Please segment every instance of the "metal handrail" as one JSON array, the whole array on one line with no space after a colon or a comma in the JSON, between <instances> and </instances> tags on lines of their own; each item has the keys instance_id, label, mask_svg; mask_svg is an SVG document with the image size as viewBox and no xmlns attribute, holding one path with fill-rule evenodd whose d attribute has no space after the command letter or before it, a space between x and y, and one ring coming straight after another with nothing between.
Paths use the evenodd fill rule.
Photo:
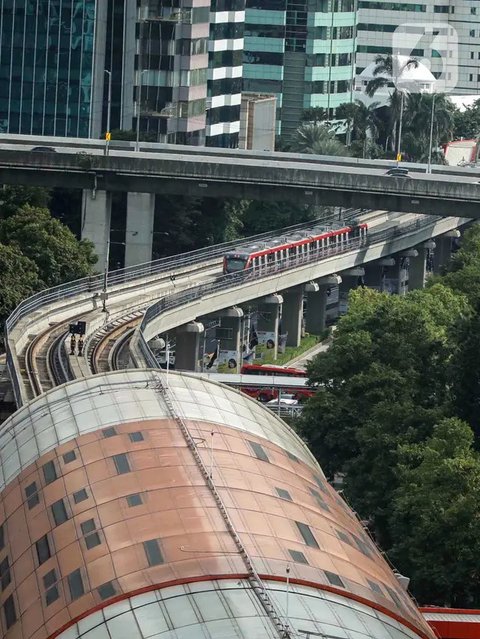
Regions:
<instances>
[{"instance_id":1,"label":"metal handrail","mask_svg":"<svg viewBox=\"0 0 480 639\"><path fill-rule=\"evenodd\" d=\"M351 251L357 248L366 247L413 232L421 228L432 226L436 222L428 219L418 219L413 222L369 234L366 239L356 238L343 243L337 247L322 248L311 253L307 256L299 256L293 259L289 258L273 264L240 273L231 273L218 278L215 282L197 285L189 289L162 298L149 307L145 313L141 323L132 340L136 341L148 366L156 368L160 367L144 336L144 330L150 322L164 311L182 306L215 292L242 285L252 279L264 279L278 273L293 269L306 264Z\"/></svg>"}]
</instances>

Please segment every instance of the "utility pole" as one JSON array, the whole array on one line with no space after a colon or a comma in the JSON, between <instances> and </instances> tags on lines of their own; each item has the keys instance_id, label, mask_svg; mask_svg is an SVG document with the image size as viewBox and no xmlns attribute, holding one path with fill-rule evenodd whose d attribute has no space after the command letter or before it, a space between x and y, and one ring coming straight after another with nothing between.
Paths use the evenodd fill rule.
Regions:
<instances>
[{"instance_id":1,"label":"utility pole","mask_svg":"<svg viewBox=\"0 0 480 639\"><path fill-rule=\"evenodd\" d=\"M109 80L108 81L108 92L107 115L107 129L105 139L106 139L105 154L107 157L109 154L109 143L111 139L111 133L110 129L111 123L111 112L112 90L112 72L105 69L104 71L108 76Z\"/></svg>"}]
</instances>

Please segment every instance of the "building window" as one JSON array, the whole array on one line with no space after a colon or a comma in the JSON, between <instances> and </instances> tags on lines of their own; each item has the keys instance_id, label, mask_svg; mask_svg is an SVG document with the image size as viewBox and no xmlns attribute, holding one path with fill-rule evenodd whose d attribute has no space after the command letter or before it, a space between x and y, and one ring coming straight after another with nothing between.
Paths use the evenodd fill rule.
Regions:
<instances>
[{"instance_id":1,"label":"building window","mask_svg":"<svg viewBox=\"0 0 480 639\"><path fill-rule=\"evenodd\" d=\"M136 493L137 494L132 494L127 496L126 498L128 506L131 507L137 506L142 504L143 502L142 497L140 494Z\"/></svg>"},{"instance_id":2,"label":"building window","mask_svg":"<svg viewBox=\"0 0 480 639\"><path fill-rule=\"evenodd\" d=\"M149 566L159 565L164 563L163 557L157 540L154 539L143 542L144 550L147 557L148 562Z\"/></svg>"},{"instance_id":3,"label":"building window","mask_svg":"<svg viewBox=\"0 0 480 639\"><path fill-rule=\"evenodd\" d=\"M127 455L125 453L121 453L113 456L114 463L116 468L117 474L124 474L130 472L130 466Z\"/></svg>"},{"instance_id":4,"label":"building window","mask_svg":"<svg viewBox=\"0 0 480 639\"><path fill-rule=\"evenodd\" d=\"M57 474L54 462L50 461L48 462L42 466L43 473L46 484L50 484L51 483L57 479Z\"/></svg>"},{"instance_id":5,"label":"building window","mask_svg":"<svg viewBox=\"0 0 480 639\"><path fill-rule=\"evenodd\" d=\"M367 579L370 589L378 594L379 594L383 595L382 591L379 585L375 582L369 579Z\"/></svg>"},{"instance_id":6,"label":"building window","mask_svg":"<svg viewBox=\"0 0 480 639\"><path fill-rule=\"evenodd\" d=\"M57 479L57 475L55 465L53 461L50 461L45 464L42 466L44 478L47 485L51 483Z\"/></svg>"},{"instance_id":7,"label":"building window","mask_svg":"<svg viewBox=\"0 0 480 639\"><path fill-rule=\"evenodd\" d=\"M297 563L308 564L308 562L305 556L302 552L294 550L289 549L289 551L288 551L291 556L292 560Z\"/></svg>"},{"instance_id":8,"label":"building window","mask_svg":"<svg viewBox=\"0 0 480 639\"><path fill-rule=\"evenodd\" d=\"M263 447L259 444L248 440L248 444L249 444L254 454L257 458L258 459L262 461L269 462L269 459Z\"/></svg>"},{"instance_id":9,"label":"building window","mask_svg":"<svg viewBox=\"0 0 480 639\"><path fill-rule=\"evenodd\" d=\"M474 52L471 52L470 55L470 59L474 59Z\"/></svg>"},{"instance_id":10,"label":"building window","mask_svg":"<svg viewBox=\"0 0 480 639\"><path fill-rule=\"evenodd\" d=\"M372 557L369 549L366 543L355 535L351 534L357 546L360 551L361 552L368 557Z\"/></svg>"},{"instance_id":11,"label":"building window","mask_svg":"<svg viewBox=\"0 0 480 639\"><path fill-rule=\"evenodd\" d=\"M1 525L0 526L0 551L4 549L5 545L5 525L3 524Z\"/></svg>"},{"instance_id":12,"label":"building window","mask_svg":"<svg viewBox=\"0 0 480 639\"><path fill-rule=\"evenodd\" d=\"M315 499L316 503L324 510L330 513L330 509L319 492L311 488L309 489L311 494Z\"/></svg>"},{"instance_id":13,"label":"building window","mask_svg":"<svg viewBox=\"0 0 480 639\"><path fill-rule=\"evenodd\" d=\"M312 475L313 479L322 492L327 492L324 481L323 482L322 478L317 475Z\"/></svg>"},{"instance_id":14,"label":"building window","mask_svg":"<svg viewBox=\"0 0 480 639\"><path fill-rule=\"evenodd\" d=\"M340 576L335 573L325 570L324 571L324 572L328 580L331 585L340 587L345 588L344 584Z\"/></svg>"},{"instance_id":15,"label":"building window","mask_svg":"<svg viewBox=\"0 0 480 639\"><path fill-rule=\"evenodd\" d=\"M0 586L2 591L10 584L11 580L10 569L8 557L5 557L0 563Z\"/></svg>"},{"instance_id":16,"label":"building window","mask_svg":"<svg viewBox=\"0 0 480 639\"><path fill-rule=\"evenodd\" d=\"M102 434L104 438L109 438L114 436L117 435L116 429L114 427L110 427L102 430Z\"/></svg>"},{"instance_id":17,"label":"building window","mask_svg":"<svg viewBox=\"0 0 480 639\"><path fill-rule=\"evenodd\" d=\"M105 600L112 597L116 594L116 590L114 586L113 582L109 581L101 585L97 588L97 591L99 595L102 600Z\"/></svg>"},{"instance_id":18,"label":"building window","mask_svg":"<svg viewBox=\"0 0 480 639\"><path fill-rule=\"evenodd\" d=\"M7 630L17 621L17 619L13 597L11 594L5 601L3 605L4 616Z\"/></svg>"},{"instance_id":19,"label":"building window","mask_svg":"<svg viewBox=\"0 0 480 639\"><path fill-rule=\"evenodd\" d=\"M138 431L130 433L129 434L129 438L131 442L137 442L144 441L144 438L142 432Z\"/></svg>"},{"instance_id":20,"label":"building window","mask_svg":"<svg viewBox=\"0 0 480 639\"><path fill-rule=\"evenodd\" d=\"M100 536L96 530L96 525L94 519L90 519L80 524L81 528L84 538L86 547L88 550L97 546L101 544Z\"/></svg>"},{"instance_id":21,"label":"building window","mask_svg":"<svg viewBox=\"0 0 480 639\"><path fill-rule=\"evenodd\" d=\"M85 489L81 489L73 494L74 502L77 504L87 499L88 497L87 491Z\"/></svg>"},{"instance_id":22,"label":"building window","mask_svg":"<svg viewBox=\"0 0 480 639\"><path fill-rule=\"evenodd\" d=\"M51 505L51 510L56 526L60 525L69 519L65 506L63 499L61 499Z\"/></svg>"},{"instance_id":23,"label":"building window","mask_svg":"<svg viewBox=\"0 0 480 639\"><path fill-rule=\"evenodd\" d=\"M473 29L474 30L470 30L470 37L475 37L475 30Z\"/></svg>"},{"instance_id":24,"label":"building window","mask_svg":"<svg viewBox=\"0 0 480 639\"><path fill-rule=\"evenodd\" d=\"M72 461L76 460L76 454L74 450L71 450L64 454L63 457L64 464L67 464L72 462Z\"/></svg>"},{"instance_id":25,"label":"building window","mask_svg":"<svg viewBox=\"0 0 480 639\"><path fill-rule=\"evenodd\" d=\"M293 501L291 496L287 490L280 488L276 487L275 489L279 497L285 500L292 501Z\"/></svg>"},{"instance_id":26,"label":"building window","mask_svg":"<svg viewBox=\"0 0 480 639\"><path fill-rule=\"evenodd\" d=\"M297 527L305 543L309 546L313 548L319 548L319 545L314 536L310 528L307 524L300 522L295 521Z\"/></svg>"},{"instance_id":27,"label":"building window","mask_svg":"<svg viewBox=\"0 0 480 639\"><path fill-rule=\"evenodd\" d=\"M347 534L337 529L336 531L338 536L340 540L347 544L351 545L351 542Z\"/></svg>"},{"instance_id":28,"label":"building window","mask_svg":"<svg viewBox=\"0 0 480 639\"><path fill-rule=\"evenodd\" d=\"M32 482L32 483L28 485L25 489L25 496L26 494L28 508L31 509L39 504L39 497L36 482Z\"/></svg>"},{"instance_id":29,"label":"building window","mask_svg":"<svg viewBox=\"0 0 480 639\"><path fill-rule=\"evenodd\" d=\"M51 557L51 553L49 545L48 536L44 535L43 537L36 541L36 548L38 560L39 565L41 565Z\"/></svg>"},{"instance_id":30,"label":"building window","mask_svg":"<svg viewBox=\"0 0 480 639\"><path fill-rule=\"evenodd\" d=\"M473 80L473 74L469 74L469 81L472 82Z\"/></svg>"},{"instance_id":31,"label":"building window","mask_svg":"<svg viewBox=\"0 0 480 639\"><path fill-rule=\"evenodd\" d=\"M80 569L77 569L68 575L67 579L71 598L73 600L77 599L83 595L85 591L81 574Z\"/></svg>"},{"instance_id":32,"label":"building window","mask_svg":"<svg viewBox=\"0 0 480 639\"><path fill-rule=\"evenodd\" d=\"M48 606L59 598L59 593L57 583L57 578L55 569L53 569L44 575L43 579L43 583L45 591L45 596L46 606Z\"/></svg>"}]
</instances>

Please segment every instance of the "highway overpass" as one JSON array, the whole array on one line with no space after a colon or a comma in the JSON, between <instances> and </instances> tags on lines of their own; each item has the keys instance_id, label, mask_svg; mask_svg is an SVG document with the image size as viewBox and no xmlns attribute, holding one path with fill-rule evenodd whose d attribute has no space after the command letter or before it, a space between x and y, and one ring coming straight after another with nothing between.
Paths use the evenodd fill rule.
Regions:
<instances>
[{"instance_id":1,"label":"highway overpass","mask_svg":"<svg viewBox=\"0 0 480 639\"><path fill-rule=\"evenodd\" d=\"M426 175L413 166L409 178L385 176L386 168L393 163L336 158L330 159L284 154L260 154L256 152L194 149L190 148L141 151L113 150L105 157L102 148L95 145L56 146L56 152L31 152L32 144L9 143L12 137L4 136L0 140L0 183L36 185L50 187L80 188L92 192L110 192L186 194L194 196L229 197L250 199L291 201L300 204L314 204L413 212L442 216L460 215L471 218L480 218L480 170L468 168L445 168Z\"/></svg>"}]
</instances>

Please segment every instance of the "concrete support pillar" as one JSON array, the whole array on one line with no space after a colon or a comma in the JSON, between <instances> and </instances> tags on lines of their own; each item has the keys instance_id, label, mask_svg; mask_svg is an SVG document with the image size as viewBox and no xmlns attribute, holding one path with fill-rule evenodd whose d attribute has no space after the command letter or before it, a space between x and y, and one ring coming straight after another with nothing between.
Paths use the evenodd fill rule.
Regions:
<instances>
[{"instance_id":1,"label":"concrete support pillar","mask_svg":"<svg viewBox=\"0 0 480 639\"><path fill-rule=\"evenodd\" d=\"M412 260L418 258L419 254L418 250L414 248L408 249L398 254L396 262L397 262L397 267L398 287L397 294L404 295L407 293L409 286L409 274Z\"/></svg>"},{"instance_id":2,"label":"concrete support pillar","mask_svg":"<svg viewBox=\"0 0 480 639\"><path fill-rule=\"evenodd\" d=\"M422 244L416 248L417 255L409 257L408 290L415 290L424 288L427 274L427 250Z\"/></svg>"},{"instance_id":3,"label":"concrete support pillar","mask_svg":"<svg viewBox=\"0 0 480 639\"><path fill-rule=\"evenodd\" d=\"M266 343L267 347L273 349L273 358L276 359L278 354L278 347L279 327L283 297L278 294L274 294L262 299L258 305L258 318L257 335L260 343Z\"/></svg>"},{"instance_id":4,"label":"concrete support pillar","mask_svg":"<svg viewBox=\"0 0 480 639\"><path fill-rule=\"evenodd\" d=\"M300 345L301 341L303 317L303 285L300 285L282 292L283 301L282 310L282 327L283 333L287 333L286 345L296 347Z\"/></svg>"},{"instance_id":5,"label":"concrete support pillar","mask_svg":"<svg viewBox=\"0 0 480 639\"><path fill-rule=\"evenodd\" d=\"M83 190L82 201L82 216L81 239L86 239L93 242L95 252L98 257L96 268L99 272L103 272L104 268L108 242L110 235L111 203L111 193L106 191L96 190L98 191Z\"/></svg>"},{"instance_id":6,"label":"concrete support pillar","mask_svg":"<svg viewBox=\"0 0 480 639\"><path fill-rule=\"evenodd\" d=\"M221 321L219 332L221 336L219 341L220 343L219 363L224 363L228 365L229 369L236 372L240 371L242 357L241 355L242 319L244 314L242 309L238 307L233 307L224 310L220 313Z\"/></svg>"},{"instance_id":7,"label":"concrete support pillar","mask_svg":"<svg viewBox=\"0 0 480 639\"><path fill-rule=\"evenodd\" d=\"M176 370L197 371L199 367L200 351L200 344L204 330L203 324L194 321L176 328L175 366Z\"/></svg>"},{"instance_id":8,"label":"concrete support pillar","mask_svg":"<svg viewBox=\"0 0 480 639\"><path fill-rule=\"evenodd\" d=\"M125 267L152 261L153 230L154 226L155 200L155 194L143 193L136 193L128 193L127 198L126 234L125 259Z\"/></svg>"},{"instance_id":9,"label":"concrete support pillar","mask_svg":"<svg viewBox=\"0 0 480 639\"><path fill-rule=\"evenodd\" d=\"M346 313L348 309L348 296L351 289L357 288L360 284L364 282L365 272L365 267L355 267L344 271L341 273L342 281L339 287L339 314L342 315Z\"/></svg>"},{"instance_id":10,"label":"concrete support pillar","mask_svg":"<svg viewBox=\"0 0 480 639\"><path fill-rule=\"evenodd\" d=\"M368 287L383 292L385 289L385 280L388 273L388 270L395 266L395 259L390 257L382 258L373 262L369 262L365 266L364 284Z\"/></svg>"},{"instance_id":11,"label":"concrete support pillar","mask_svg":"<svg viewBox=\"0 0 480 639\"><path fill-rule=\"evenodd\" d=\"M433 269L435 274L440 273L442 269L448 262L451 256L453 238L457 238L460 237L460 233L458 229L455 229L435 239L436 246L433 253Z\"/></svg>"},{"instance_id":12,"label":"concrete support pillar","mask_svg":"<svg viewBox=\"0 0 480 639\"><path fill-rule=\"evenodd\" d=\"M451 238L442 236L434 239L436 246L433 252L433 269L435 274L440 274L442 267L446 264L450 257L451 253Z\"/></svg>"},{"instance_id":13,"label":"concrete support pillar","mask_svg":"<svg viewBox=\"0 0 480 639\"><path fill-rule=\"evenodd\" d=\"M332 275L307 284L305 288L307 295L307 307L305 319L305 329L308 333L316 335L321 335L326 327L326 311L330 287L339 285L342 280L338 275Z\"/></svg>"}]
</instances>

